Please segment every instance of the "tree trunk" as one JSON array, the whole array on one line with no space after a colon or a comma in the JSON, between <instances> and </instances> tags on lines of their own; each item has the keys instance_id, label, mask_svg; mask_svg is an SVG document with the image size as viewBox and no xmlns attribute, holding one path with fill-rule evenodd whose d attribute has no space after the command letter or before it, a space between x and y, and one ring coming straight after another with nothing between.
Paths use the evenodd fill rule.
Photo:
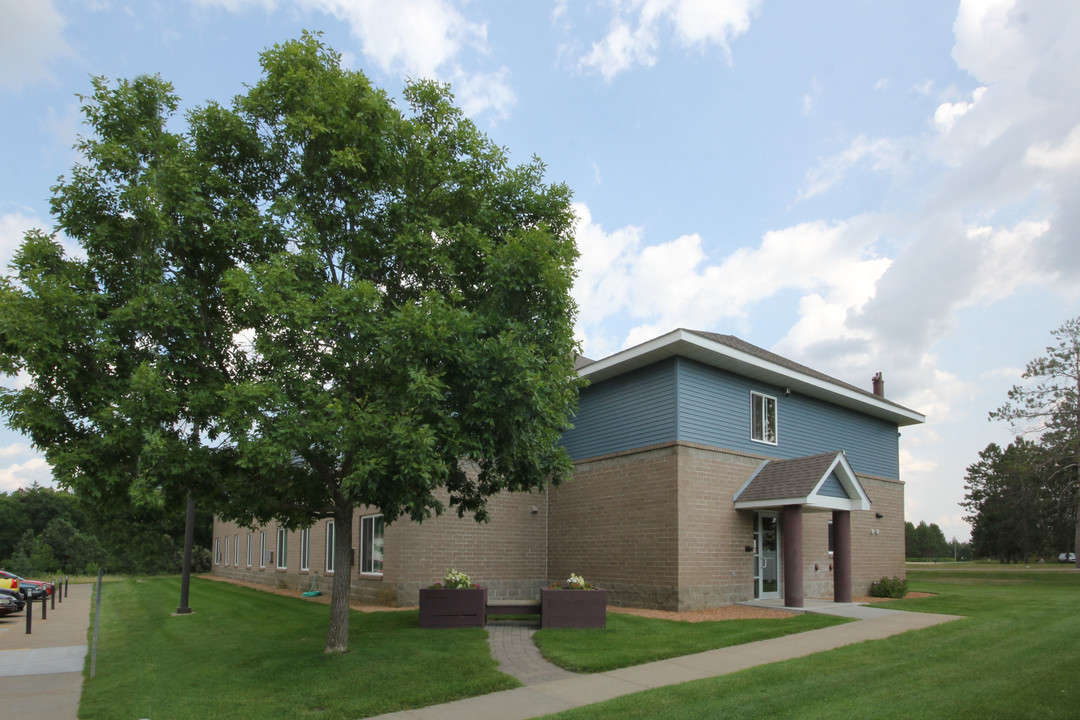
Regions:
<instances>
[{"instance_id":1,"label":"tree trunk","mask_svg":"<svg viewBox=\"0 0 1080 720\"><path fill-rule=\"evenodd\" d=\"M349 506L335 508L334 567L329 624L325 649L325 653L343 653L349 651L349 618L350 604L353 526L353 508Z\"/></svg>"},{"instance_id":2,"label":"tree trunk","mask_svg":"<svg viewBox=\"0 0 1080 720\"><path fill-rule=\"evenodd\" d=\"M1077 487L1078 501L1076 527L1074 541L1074 552L1076 555L1076 561L1075 565L1076 569L1080 570L1080 455L1077 459L1078 465L1077 471L1078 473Z\"/></svg>"}]
</instances>

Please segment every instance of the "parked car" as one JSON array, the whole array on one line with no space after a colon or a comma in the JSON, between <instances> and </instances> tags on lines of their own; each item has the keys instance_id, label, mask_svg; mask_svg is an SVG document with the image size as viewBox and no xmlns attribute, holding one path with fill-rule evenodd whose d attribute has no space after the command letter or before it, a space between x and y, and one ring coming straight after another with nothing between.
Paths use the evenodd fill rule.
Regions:
<instances>
[{"instance_id":1,"label":"parked car","mask_svg":"<svg viewBox=\"0 0 1080 720\"><path fill-rule=\"evenodd\" d=\"M20 611L24 608L27 601L21 591L17 590L12 590L4 588L0 588L0 596L12 598L16 605L16 612Z\"/></svg>"},{"instance_id":2,"label":"parked car","mask_svg":"<svg viewBox=\"0 0 1080 720\"><path fill-rule=\"evenodd\" d=\"M48 597L53 593L53 584L47 582L30 580L26 579L4 570L0 570L0 584L5 579L9 579L18 582L18 586L28 598L33 598Z\"/></svg>"},{"instance_id":3,"label":"parked car","mask_svg":"<svg viewBox=\"0 0 1080 720\"><path fill-rule=\"evenodd\" d=\"M19 581L18 579L0 575L0 589L5 589L15 591L21 591Z\"/></svg>"},{"instance_id":4,"label":"parked car","mask_svg":"<svg viewBox=\"0 0 1080 720\"><path fill-rule=\"evenodd\" d=\"M1059 554L1058 561L1064 563L1076 563L1076 554L1073 552Z\"/></svg>"},{"instance_id":5,"label":"parked car","mask_svg":"<svg viewBox=\"0 0 1080 720\"><path fill-rule=\"evenodd\" d=\"M11 597L7 595L0 595L0 617L2 617L18 611L15 600Z\"/></svg>"}]
</instances>

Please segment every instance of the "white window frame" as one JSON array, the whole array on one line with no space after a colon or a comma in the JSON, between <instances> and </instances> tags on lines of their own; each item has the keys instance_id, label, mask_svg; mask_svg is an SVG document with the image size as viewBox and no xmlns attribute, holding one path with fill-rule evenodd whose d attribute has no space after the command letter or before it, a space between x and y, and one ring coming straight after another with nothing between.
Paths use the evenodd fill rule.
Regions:
<instances>
[{"instance_id":1,"label":"white window frame","mask_svg":"<svg viewBox=\"0 0 1080 720\"><path fill-rule=\"evenodd\" d=\"M278 528L277 533L276 556L275 558L276 568L280 570L287 570L287 531L283 528Z\"/></svg>"},{"instance_id":2,"label":"white window frame","mask_svg":"<svg viewBox=\"0 0 1080 720\"><path fill-rule=\"evenodd\" d=\"M259 566L262 570L266 568L266 533L265 530L260 532L260 545Z\"/></svg>"},{"instance_id":3,"label":"white window frame","mask_svg":"<svg viewBox=\"0 0 1080 720\"><path fill-rule=\"evenodd\" d=\"M246 562L246 567L250 569L252 565L251 561L253 540L253 531L247 535Z\"/></svg>"},{"instance_id":4,"label":"white window frame","mask_svg":"<svg viewBox=\"0 0 1080 720\"><path fill-rule=\"evenodd\" d=\"M308 571L310 562L310 528L304 528L301 532L300 566L300 571Z\"/></svg>"},{"instance_id":5,"label":"white window frame","mask_svg":"<svg viewBox=\"0 0 1080 720\"><path fill-rule=\"evenodd\" d=\"M778 445L778 402L776 397L755 391L751 391L750 420L750 433L752 441L770 445ZM769 415L768 408L772 405L772 438L768 437L767 427ZM760 416L763 421L759 429L756 419Z\"/></svg>"},{"instance_id":6,"label":"white window frame","mask_svg":"<svg viewBox=\"0 0 1080 720\"><path fill-rule=\"evenodd\" d=\"M220 537L214 539L214 565L220 565L221 563L222 556L221 556Z\"/></svg>"},{"instance_id":7,"label":"white window frame","mask_svg":"<svg viewBox=\"0 0 1080 720\"><path fill-rule=\"evenodd\" d=\"M326 527L325 544L325 570L327 574L333 574L334 568L335 535L336 529L334 520L328 520Z\"/></svg>"},{"instance_id":8,"label":"white window frame","mask_svg":"<svg viewBox=\"0 0 1080 720\"><path fill-rule=\"evenodd\" d=\"M240 553L239 534L237 533L234 537L234 545L235 549L234 554L234 566L239 567Z\"/></svg>"},{"instance_id":9,"label":"white window frame","mask_svg":"<svg viewBox=\"0 0 1080 720\"><path fill-rule=\"evenodd\" d=\"M828 556L833 558L835 544L834 523L830 520L827 524L827 540Z\"/></svg>"},{"instance_id":10,"label":"white window frame","mask_svg":"<svg viewBox=\"0 0 1080 720\"><path fill-rule=\"evenodd\" d=\"M385 541L385 524L380 513L361 517L360 530L360 574L371 576L382 576L383 572ZM380 536L376 542L374 532L377 526L380 530Z\"/></svg>"},{"instance_id":11,"label":"white window frame","mask_svg":"<svg viewBox=\"0 0 1080 720\"><path fill-rule=\"evenodd\" d=\"M230 564L230 547L229 536L225 535L224 538L224 565L227 566Z\"/></svg>"}]
</instances>

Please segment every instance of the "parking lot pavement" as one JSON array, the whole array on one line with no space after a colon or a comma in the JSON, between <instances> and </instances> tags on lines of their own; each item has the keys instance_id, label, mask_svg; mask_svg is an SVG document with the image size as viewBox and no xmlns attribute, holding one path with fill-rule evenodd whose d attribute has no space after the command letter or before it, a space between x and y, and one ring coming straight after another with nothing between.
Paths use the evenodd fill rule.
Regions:
<instances>
[{"instance_id":1,"label":"parking lot pavement","mask_svg":"<svg viewBox=\"0 0 1080 720\"><path fill-rule=\"evenodd\" d=\"M91 603L94 586L90 584L69 585L67 598L53 606L50 601L46 619L41 619L40 604L35 602L19 613L0 618L0 690L5 716L16 717L26 716L64 720L76 718L83 680L83 669L87 655L87 633L89 628ZM32 607L31 634L26 634L26 614Z\"/></svg>"}]
</instances>

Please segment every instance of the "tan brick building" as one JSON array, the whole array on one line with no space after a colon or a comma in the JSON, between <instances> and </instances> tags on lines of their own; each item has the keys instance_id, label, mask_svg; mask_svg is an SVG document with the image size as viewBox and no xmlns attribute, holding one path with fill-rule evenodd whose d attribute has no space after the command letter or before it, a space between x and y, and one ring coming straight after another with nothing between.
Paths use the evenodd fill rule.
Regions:
<instances>
[{"instance_id":1,"label":"tan brick building","mask_svg":"<svg viewBox=\"0 0 1080 720\"><path fill-rule=\"evenodd\" d=\"M446 515L419 525L404 519L387 525L374 509L356 510L352 594L355 600L392 605L415 605L419 588L435 582L451 567L464 571L496 598L538 598L540 587L575 572L608 591L611 602L624 605L689 610L772 596L798 605L804 597L848 598L882 576L904 576L903 486L899 476L899 429L925 420L922 415L885 399L879 377L870 393L728 336L679 330L596 362L582 359L578 372L591 382L581 393L578 415L562 441L577 465L573 481L539 494L504 494L491 499L488 524ZM214 574L250 581L305 589L312 584L329 591L335 535L332 521L321 521L307 530L287 532L272 525L253 531L215 520Z\"/></svg>"}]
</instances>

